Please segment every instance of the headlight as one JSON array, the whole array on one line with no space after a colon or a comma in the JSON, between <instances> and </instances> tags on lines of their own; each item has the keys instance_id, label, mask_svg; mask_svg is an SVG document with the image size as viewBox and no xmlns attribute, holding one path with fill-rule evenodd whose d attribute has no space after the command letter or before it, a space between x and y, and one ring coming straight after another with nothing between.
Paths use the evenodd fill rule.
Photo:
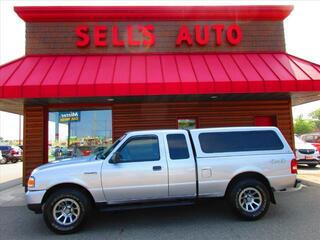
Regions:
<instances>
[{"instance_id":1,"label":"headlight","mask_svg":"<svg viewBox=\"0 0 320 240\"><path fill-rule=\"evenodd\" d=\"M34 188L35 186L35 178L32 176L30 176L28 180L27 186L29 187L27 188Z\"/></svg>"}]
</instances>

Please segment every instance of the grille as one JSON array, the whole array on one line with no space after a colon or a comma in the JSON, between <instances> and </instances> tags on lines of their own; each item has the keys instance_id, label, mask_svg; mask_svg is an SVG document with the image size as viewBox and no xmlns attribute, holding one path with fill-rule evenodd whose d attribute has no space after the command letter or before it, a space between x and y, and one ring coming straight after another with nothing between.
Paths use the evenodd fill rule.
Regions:
<instances>
[{"instance_id":1,"label":"grille","mask_svg":"<svg viewBox=\"0 0 320 240\"><path fill-rule=\"evenodd\" d=\"M298 151L303 154L314 154L315 152L315 150L313 149L299 149Z\"/></svg>"}]
</instances>

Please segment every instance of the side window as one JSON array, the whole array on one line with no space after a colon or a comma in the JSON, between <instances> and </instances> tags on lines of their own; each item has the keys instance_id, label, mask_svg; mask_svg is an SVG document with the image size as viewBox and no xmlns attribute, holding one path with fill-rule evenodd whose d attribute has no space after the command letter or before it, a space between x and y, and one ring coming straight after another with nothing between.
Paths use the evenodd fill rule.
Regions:
<instances>
[{"instance_id":1,"label":"side window","mask_svg":"<svg viewBox=\"0 0 320 240\"><path fill-rule=\"evenodd\" d=\"M119 152L120 154L121 162L130 162L151 161L155 161L160 160L160 156L159 147L158 137L154 136L141 136L137 137L133 137L129 139L125 145L121 148Z\"/></svg>"},{"instance_id":2,"label":"side window","mask_svg":"<svg viewBox=\"0 0 320 240\"><path fill-rule=\"evenodd\" d=\"M189 153L187 143L184 134L169 134L167 135L167 139L169 150L170 158L174 160L181 159L185 159L189 158Z\"/></svg>"},{"instance_id":3,"label":"side window","mask_svg":"<svg viewBox=\"0 0 320 240\"><path fill-rule=\"evenodd\" d=\"M219 132L203 133L199 134L199 140L201 148L204 153L211 153L230 152L253 151L257 151L278 150L283 149L284 146L277 134L273 131L267 130L262 131L252 131L230 132Z\"/></svg>"}]
</instances>

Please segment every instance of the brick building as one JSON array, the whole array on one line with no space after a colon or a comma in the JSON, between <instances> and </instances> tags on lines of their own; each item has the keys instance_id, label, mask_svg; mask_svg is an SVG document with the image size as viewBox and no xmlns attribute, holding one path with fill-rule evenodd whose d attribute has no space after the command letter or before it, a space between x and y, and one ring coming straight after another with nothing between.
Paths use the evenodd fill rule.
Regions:
<instances>
[{"instance_id":1,"label":"brick building","mask_svg":"<svg viewBox=\"0 0 320 240\"><path fill-rule=\"evenodd\" d=\"M241 6L211 7L16 7L15 11L26 23L26 55L21 58L0 67L0 110L24 114L24 179L39 165L55 159L73 156L93 154L96 149L103 148L127 131L145 129L272 125L279 127L290 144L293 145L293 128L291 106L320 99L320 66L286 53L283 22L292 10L292 6Z\"/></svg>"}]
</instances>

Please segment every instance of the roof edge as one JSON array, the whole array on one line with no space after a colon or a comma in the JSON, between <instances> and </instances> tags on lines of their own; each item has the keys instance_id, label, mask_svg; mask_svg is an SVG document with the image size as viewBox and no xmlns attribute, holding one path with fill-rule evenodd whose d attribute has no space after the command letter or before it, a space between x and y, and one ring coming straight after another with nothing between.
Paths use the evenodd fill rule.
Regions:
<instances>
[{"instance_id":1,"label":"roof edge","mask_svg":"<svg viewBox=\"0 0 320 240\"><path fill-rule=\"evenodd\" d=\"M131 54L125 53L93 53L85 54L79 53L71 54L73 53L63 54L32 54L24 55L18 58L12 60L8 62L1 64L0 65L0 69L15 62L22 60L27 57L45 57L74 56L121 56L125 55L138 56L142 56L146 55L150 56L155 55L169 55L167 54L174 55L196 55L200 54L204 55L208 55L215 54L213 55L226 54L265 54L263 53L270 54L284 54L301 60L309 63L310 64L320 67L320 63L317 63L297 56L284 51L248 51L242 52L244 51L234 52L223 51L221 52L178 52L174 53L170 52L159 52L137 53L129 53Z\"/></svg>"},{"instance_id":2,"label":"roof edge","mask_svg":"<svg viewBox=\"0 0 320 240\"><path fill-rule=\"evenodd\" d=\"M293 5L251 5L244 6L19 6L13 7L18 16L26 22L65 22L102 21L106 20L113 21L130 21L134 20L139 21L146 20L151 21L172 20L184 20L188 21L197 20L247 20L266 21L264 20L279 21L283 20L290 14L293 9Z\"/></svg>"}]
</instances>

